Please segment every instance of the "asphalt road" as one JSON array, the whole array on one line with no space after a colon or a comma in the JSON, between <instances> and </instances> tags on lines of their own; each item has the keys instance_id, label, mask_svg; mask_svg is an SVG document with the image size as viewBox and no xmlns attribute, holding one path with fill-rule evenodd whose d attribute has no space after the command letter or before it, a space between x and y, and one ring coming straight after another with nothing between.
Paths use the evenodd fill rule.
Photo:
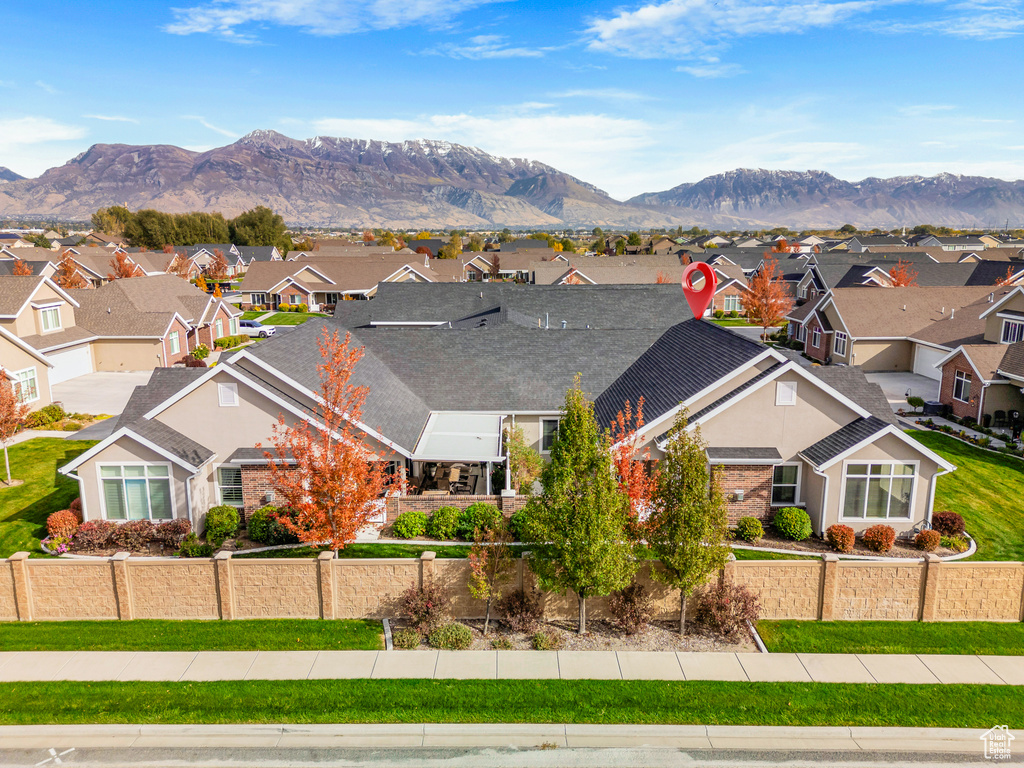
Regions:
<instances>
[{"instance_id":1,"label":"asphalt road","mask_svg":"<svg viewBox=\"0 0 1024 768\"><path fill-rule=\"evenodd\" d=\"M935 752L837 752L798 750L687 750L668 748L536 748L520 749L498 748L287 748L188 748L93 748L41 750L0 750L0 766L75 766L83 768L179 768L184 765L200 768L298 768L306 766L359 766L378 768L665 768L677 766L720 768L751 768L778 766L789 768L865 768L869 766L912 766L923 768L993 763L984 759L980 749L975 753L963 755ZM1024 760L1023 754L1001 764L1021 764Z\"/></svg>"}]
</instances>

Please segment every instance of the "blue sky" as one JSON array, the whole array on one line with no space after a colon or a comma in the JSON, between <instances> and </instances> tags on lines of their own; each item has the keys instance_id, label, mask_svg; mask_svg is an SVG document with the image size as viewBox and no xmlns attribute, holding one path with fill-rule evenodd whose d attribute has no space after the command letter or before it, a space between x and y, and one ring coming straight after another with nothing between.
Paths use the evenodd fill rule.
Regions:
<instances>
[{"instance_id":1,"label":"blue sky","mask_svg":"<svg viewBox=\"0 0 1024 768\"><path fill-rule=\"evenodd\" d=\"M1024 68L1024 0L922 0L665 0L563 4L526 0L102 0L73 4L44 0L10 0L5 6L5 51L0 63L0 164L29 176L65 162L94 143L167 143L203 150L228 143L252 130L267 127L297 138L328 135L397 140L428 137L478 146L492 153L545 161L624 198L739 167L828 171L844 179L949 172L1024 178L1024 102L1020 98L1020 76Z\"/></svg>"}]
</instances>

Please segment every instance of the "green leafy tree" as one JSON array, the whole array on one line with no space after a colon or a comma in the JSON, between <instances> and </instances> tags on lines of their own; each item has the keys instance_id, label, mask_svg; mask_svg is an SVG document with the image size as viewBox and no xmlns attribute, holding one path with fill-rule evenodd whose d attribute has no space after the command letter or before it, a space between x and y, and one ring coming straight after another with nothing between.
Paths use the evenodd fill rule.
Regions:
<instances>
[{"instance_id":1,"label":"green leafy tree","mask_svg":"<svg viewBox=\"0 0 1024 768\"><path fill-rule=\"evenodd\" d=\"M844 224L838 231L839 233L844 234L853 234L857 232L856 226L849 224Z\"/></svg>"},{"instance_id":2,"label":"green leafy tree","mask_svg":"<svg viewBox=\"0 0 1024 768\"><path fill-rule=\"evenodd\" d=\"M501 599L504 589L511 580L515 569L510 548L511 534L504 519L500 524L482 531L478 529L474 534L474 541L469 554L470 573L467 586L471 596L476 599L485 601L486 605L483 635L488 635L492 606L495 601Z\"/></svg>"},{"instance_id":3,"label":"green leafy tree","mask_svg":"<svg viewBox=\"0 0 1024 768\"><path fill-rule=\"evenodd\" d=\"M592 231L592 235L597 239L603 239L604 235L604 231L599 227L595 227Z\"/></svg>"},{"instance_id":4,"label":"green leafy tree","mask_svg":"<svg viewBox=\"0 0 1024 768\"><path fill-rule=\"evenodd\" d=\"M609 434L598 429L591 402L582 393L579 376L567 392L557 437L551 449L551 459L542 472L543 495L530 503L524 528L525 540L531 543L533 555L530 564L543 588L555 591L572 590L578 597L578 633L586 633L586 603L588 597L606 595L626 587L638 569L634 543L629 536L629 500L615 476Z\"/></svg>"},{"instance_id":5,"label":"green leafy tree","mask_svg":"<svg viewBox=\"0 0 1024 768\"><path fill-rule=\"evenodd\" d=\"M624 255L626 242L622 238L616 240L615 247L615 253L618 255Z\"/></svg>"},{"instance_id":6,"label":"green leafy tree","mask_svg":"<svg viewBox=\"0 0 1024 768\"><path fill-rule=\"evenodd\" d=\"M524 431L520 425L504 430L505 451L508 458L511 474L511 486L517 493L529 495L533 493L533 484L540 476L543 466L543 461L540 455L527 442Z\"/></svg>"},{"instance_id":7,"label":"green leafy tree","mask_svg":"<svg viewBox=\"0 0 1024 768\"><path fill-rule=\"evenodd\" d=\"M639 232L630 232L627 239L627 245L632 246L638 246L642 245L642 238Z\"/></svg>"},{"instance_id":8,"label":"green leafy tree","mask_svg":"<svg viewBox=\"0 0 1024 768\"><path fill-rule=\"evenodd\" d=\"M282 253L286 253L291 247L291 241L286 235L286 227L282 217L265 206L258 206L253 209L245 212L229 222L229 226L232 242L237 245L252 246L277 246Z\"/></svg>"},{"instance_id":9,"label":"green leafy tree","mask_svg":"<svg viewBox=\"0 0 1024 768\"><path fill-rule=\"evenodd\" d=\"M574 242L570 238L566 237L561 240L560 244L564 253L574 253L576 247Z\"/></svg>"},{"instance_id":10,"label":"green leafy tree","mask_svg":"<svg viewBox=\"0 0 1024 768\"><path fill-rule=\"evenodd\" d=\"M482 236L478 234L474 234L470 236L469 249L472 252L483 252L484 241Z\"/></svg>"},{"instance_id":11,"label":"green leafy tree","mask_svg":"<svg viewBox=\"0 0 1024 768\"><path fill-rule=\"evenodd\" d=\"M662 569L653 569L652 576L680 591L679 631L684 635L687 600L696 589L705 583L710 575L724 566L729 556L726 506L718 481L711 473L705 452L706 446L698 427L688 434L685 412L681 411L670 431L664 457L659 463L659 469L650 517L647 522L649 547L662 565Z\"/></svg>"}]
</instances>

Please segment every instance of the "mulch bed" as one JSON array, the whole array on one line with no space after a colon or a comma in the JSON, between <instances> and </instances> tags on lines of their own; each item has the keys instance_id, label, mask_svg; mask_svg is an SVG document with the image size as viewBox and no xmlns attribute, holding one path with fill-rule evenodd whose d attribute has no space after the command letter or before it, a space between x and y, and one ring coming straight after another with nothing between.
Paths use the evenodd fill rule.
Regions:
<instances>
[{"instance_id":1,"label":"mulch bed","mask_svg":"<svg viewBox=\"0 0 1024 768\"><path fill-rule=\"evenodd\" d=\"M801 554L815 554L836 553L827 540L813 536L803 541L797 542L783 538L772 528L766 527L765 535L759 542L751 545ZM883 558L903 558L920 559L927 553L917 548L911 541L898 538L889 552L877 552L864 545L862 538L858 537L855 542L853 551L845 554L852 554ZM954 550L941 546L932 552L941 557L957 554ZM748 543L737 539L736 544L746 545Z\"/></svg>"}]
</instances>

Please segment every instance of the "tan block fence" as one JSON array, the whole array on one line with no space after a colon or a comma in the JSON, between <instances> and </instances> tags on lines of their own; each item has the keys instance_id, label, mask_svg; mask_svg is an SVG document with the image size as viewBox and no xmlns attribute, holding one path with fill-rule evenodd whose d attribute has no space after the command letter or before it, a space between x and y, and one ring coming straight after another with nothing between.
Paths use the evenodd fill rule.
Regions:
<instances>
[{"instance_id":1,"label":"tan block fence","mask_svg":"<svg viewBox=\"0 0 1024 768\"><path fill-rule=\"evenodd\" d=\"M125 553L102 559L31 559L22 551L0 562L0 621L107 619L381 618L398 616L400 594L410 586L437 583L452 595L454 614L460 618L483 618L484 603L470 597L467 587L469 561L462 559L438 559L429 551L417 559L338 559L328 551L313 559L232 558L227 551L206 559L134 558ZM918 562L853 561L826 554L819 560L731 561L718 576L746 586L759 596L764 619L938 621L1024 621L1024 562L943 562L931 553ZM650 564L645 564L637 578L651 592L658 618L674 619L678 614L679 593L650 578ZM577 608L574 594L542 594L547 619L574 619ZM533 588L536 582L525 558L517 559L512 587ZM589 600L587 613L597 619L608 616L607 597Z\"/></svg>"}]
</instances>

